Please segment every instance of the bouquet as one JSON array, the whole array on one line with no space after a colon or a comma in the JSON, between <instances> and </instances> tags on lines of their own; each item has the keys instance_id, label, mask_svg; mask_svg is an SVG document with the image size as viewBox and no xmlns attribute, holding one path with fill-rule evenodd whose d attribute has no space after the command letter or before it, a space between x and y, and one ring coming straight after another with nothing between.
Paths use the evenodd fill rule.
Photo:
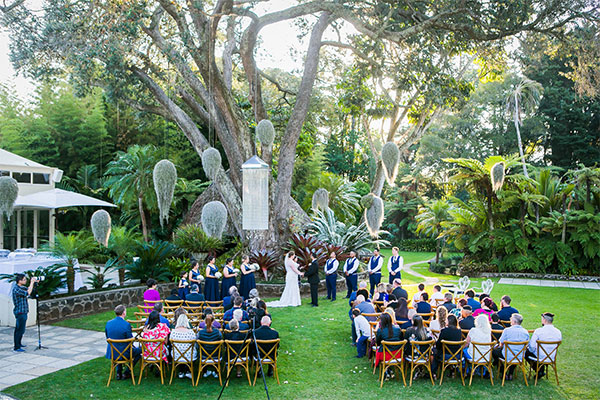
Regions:
<instances>
[{"instance_id":1,"label":"bouquet","mask_svg":"<svg viewBox=\"0 0 600 400\"><path fill-rule=\"evenodd\" d=\"M217 279L221 279L222 278L222 274L221 272L217 272L216 271L215 276Z\"/></svg>"},{"instance_id":2,"label":"bouquet","mask_svg":"<svg viewBox=\"0 0 600 400\"><path fill-rule=\"evenodd\" d=\"M254 264L249 265L250 269L256 272L260 270L260 266L256 263L252 263Z\"/></svg>"},{"instance_id":3,"label":"bouquet","mask_svg":"<svg viewBox=\"0 0 600 400\"><path fill-rule=\"evenodd\" d=\"M203 275L198 275L196 279L201 282L204 282L205 278Z\"/></svg>"},{"instance_id":4,"label":"bouquet","mask_svg":"<svg viewBox=\"0 0 600 400\"><path fill-rule=\"evenodd\" d=\"M233 270L235 274L239 274L241 273L240 269L236 268L233 269Z\"/></svg>"}]
</instances>

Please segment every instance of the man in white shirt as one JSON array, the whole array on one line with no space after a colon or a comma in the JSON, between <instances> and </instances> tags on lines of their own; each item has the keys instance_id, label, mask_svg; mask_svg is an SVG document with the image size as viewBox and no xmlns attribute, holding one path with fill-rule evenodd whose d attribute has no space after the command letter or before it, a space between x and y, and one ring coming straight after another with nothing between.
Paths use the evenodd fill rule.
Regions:
<instances>
[{"instance_id":1,"label":"man in white shirt","mask_svg":"<svg viewBox=\"0 0 600 400\"><path fill-rule=\"evenodd\" d=\"M357 354L356 358L361 358L366 355L367 343L371 338L371 332L370 325L366 318L362 315L359 309L355 308L352 312L354 317L354 324L357 338L356 340Z\"/></svg>"},{"instance_id":2,"label":"man in white shirt","mask_svg":"<svg viewBox=\"0 0 600 400\"><path fill-rule=\"evenodd\" d=\"M526 353L526 357L534 370L537 370L537 352L538 350L537 341L562 341L562 334L560 330L553 326L553 322L554 314L547 312L542 314L541 315L541 319L542 327L536 329L532 335ZM549 358L554 361L556 354L554 351L557 345L540 345L543 349L539 355L541 361L551 361L547 359ZM538 379L545 375L544 370L540 369L538 373Z\"/></svg>"},{"instance_id":3,"label":"man in white shirt","mask_svg":"<svg viewBox=\"0 0 600 400\"><path fill-rule=\"evenodd\" d=\"M334 301L336 300L336 289L337 271L339 264L335 252L331 252L330 258L326 263L324 267L325 276L326 276L327 299Z\"/></svg>"},{"instance_id":4,"label":"man in white shirt","mask_svg":"<svg viewBox=\"0 0 600 400\"><path fill-rule=\"evenodd\" d=\"M383 263L383 258L380 254L378 249L374 249L374 254L370 259L368 263L368 268L370 287L370 293L372 297L376 286L381 282L381 270Z\"/></svg>"},{"instance_id":5,"label":"man in white shirt","mask_svg":"<svg viewBox=\"0 0 600 400\"><path fill-rule=\"evenodd\" d=\"M354 251L350 251L350 257L345 262L343 267L343 271L345 275L347 287L347 294L346 298L350 298L351 293L357 290L357 271L359 266L359 262Z\"/></svg>"},{"instance_id":6,"label":"man in white shirt","mask_svg":"<svg viewBox=\"0 0 600 400\"><path fill-rule=\"evenodd\" d=\"M403 257L399 256L399 251L398 247L392 247L392 257L388 261L387 267L389 274L389 283L393 283L395 279L401 279L401 270L403 267Z\"/></svg>"},{"instance_id":7,"label":"man in white shirt","mask_svg":"<svg viewBox=\"0 0 600 400\"><path fill-rule=\"evenodd\" d=\"M431 296L430 305L435 307L442 304L444 299L444 295L441 292L441 286L436 284L433 288L433 293Z\"/></svg>"},{"instance_id":8,"label":"man in white shirt","mask_svg":"<svg viewBox=\"0 0 600 400\"><path fill-rule=\"evenodd\" d=\"M425 285L422 283L421 282L418 286L418 291L413 297L412 301L413 305L418 302L420 301L422 293L426 292L425 291Z\"/></svg>"}]
</instances>

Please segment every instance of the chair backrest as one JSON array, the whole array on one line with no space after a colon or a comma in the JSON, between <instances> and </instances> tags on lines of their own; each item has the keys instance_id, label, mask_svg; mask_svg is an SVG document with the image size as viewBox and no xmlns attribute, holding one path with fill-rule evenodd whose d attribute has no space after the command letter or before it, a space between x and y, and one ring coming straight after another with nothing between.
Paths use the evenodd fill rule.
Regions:
<instances>
[{"instance_id":1,"label":"chair backrest","mask_svg":"<svg viewBox=\"0 0 600 400\"><path fill-rule=\"evenodd\" d=\"M133 320L127 319L126 321L132 325L132 328L136 328L143 327L145 324L145 320L143 319L137 319Z\"/></svg>"},{"instance_id":2,"label":"chair backrest","mask_svg":"<svg viewBox=\"0 0 600 400\"><path fill-rule=\"evenodd\" d=\"M403 349L407 342L407 340L397 341L385 341L381 341L383 355L383 362L385 363L391 360L401 357ZM392 350L392 348L396 348L396 350Z\"/></svg>"},{"instance_id":3,"label":"chair backrest","mask_svg":"<svg viewBox=\"0 0 600 400\"><path fill-rule=\"evenodd\" d=\"M110 355L113 362L122 363L129 362L132 358L132 351L131 351L135 338L123 339L113 339L107 338L106 340L110 347ZM123 344L126 346L121 350L119 350L119 344Z\"/></svg>"},{"instance_id":4,"label":"chair backrest","mask_svg":"<svg viewBox=\"0 0 600 400\"><path fill-rule=\"evenodd\" d=\"M435 305L436 308L445 302L445 299L443 298L439 299L438 297L438 299L434 299Z\"/></svg>"},{"instance_id":5,"label":"chair backrest","mask_svg":"<svg viewBox=\"0 0 600 400\"><path fill-rule=\"evenodd\" d=\"M223 301L221 300L217 301L205 301L205 305L206 307L210 307L214 311L215 308L219 307L223 308Z\"/></svg>"},{"instance_id":6,"label":"chair backrest","mask_svg":"<svg viewBox=\"0 0 600 400\"><path fill-rule=\"evenodd\" d=\"M499 324L500 324L506 328L511 326L511 324L510 320L506 321L508 320L499 320Z\"/></svg>"},{"instance_id":7,"label":"chair backrest","mask_svg":"<svg viewBox=\"0 0 600 400\"><path fill-rule=\"evenodd\" d=\"M524 358L525 351L528 345L528 341L504 341L502 353L506 363L511 364L517 364L523 362Z\"/></svg>"},{"instance_id":8,"label":"chair backrest","mask_svg":"<svg viewBox=\"0 0 600 400\"><path fill-rule=\"evenodd\" d=\"M138 319L142 319L142 320L146 321L149 315L149 313L143 312L134 312L134 316Z\"/></svg>"},{"instance_id":9,"label":"chair backrest","mask_svg":"<svg viewBox=\"0 0 600 400\"><path fill-rule=\"evenodd\" d=\"M226 347L227 355L227 359L232 363L237 357L239 361L243 361L242 358L248 359L249 355L250 345L252 342L251 338L244 340L225 340L224 342Z\"/></svg>"},{"instance_id":10,"label":"chair backrest","mask_svg":"<svg viewBox=\"0 0 600 400\"><path fill-rule=\"evenodd\" d=\"M164 307L164 311L167 312L172 312L176 310L178 308L183 305L183 300L165 300Z\"/></svg>"},{"instance_id":11,"label":"chair backrest","mask_svg":"<svg viewBox=\"0 0 600 400\"><path fill-rule=\"evenodd\" d=\"M545 364L551 364L555 362L558 348L563 341L544 341L536 340L537 348L537 362Z\"/></svg>"},{"instance_id":12,"label":"chair backrest","mask_svg":"<svg viewBox=\"0 0 600 400\"><path fill-rule=\"evenodd\" d=\"M421 361L424 361L429 364L433 346L435 342L433 339L426 341L410 341L412 353L412 362L417 363ZM420 346L426 346L424 349Z\"/></svg>"},{"instance_id":13,"label":"chair backrest","mask_svg":"<svg viewBox=\"0 0 600 400\"><path fill-rule=\"evenodd\" d=\"M447 363L450 363L454 361L458 362L462 362L463 349L465 345L466 341L465 340L459 341L453 341L441 340L442 345L442 349L443 355L442 360Z\"/></svg>"},{"instance_id":14,"label":"chair backrest","mask_svg":"<svg viewBox=\"0 0 600 400\"><path fill-rule=\"evenodd\" d=\"M424 322L430 322L434 315L434 312L431 312L427 313L417 313L417 315L421 316Z\"/></svg>"},{"instance_id":15,"label":"chair backrest","mask_svg":"<svg viewBox=\"0 0 600 400\"><path fill-rule=\"evenodd\" d=\"M492 336L492 338L498 342L502 334L503 330L501 329L493 329L491 330Z\"/></svg>"},{"instance_id":16,"label":"chair backrest","mask_svg":"<svg viewBox=\"0 0 600 400\"><path fill-rule=\"evenodd\" d=\"M142 356L146 362L157 362L163 360L165 353L165 344L166 338L156 339L148 339L140 337L138 340L142 347Z\"/></svg>"},{"instance_id":17,"label":"chair backrest","mask_svg":"<svg viewBox=\"0 0 600 400\"><path fill-rule=\"evenodd\" d=\"M172 350L171 353L174 362L185 364L191 364L195 358L197 354L196 345L196 340L182 340L170 339L171 347Z\"/></svg>"},{"instance_id":18,"label":"chair backrest","mask_svg":"<svg viewBox=\"0 0 600 400\"><path fill-rule=\"evenodd\" d=\"M186 301L185 304L185 308L188 309L201 309L204 307L205 303L204 301Z\"/></svg>"},{"instance_id":19,"label":"chair backrest","mask_svg":"<svg viewBox=\"0 0 600 400\"><path fill-rule=\"evenodd\" d=\"M470 330L471 329L461 329L462 338L463 340L467 337Z\"/></svg>"},{"instance_id":20,"label":"chair backrest","mask_svg":"<svg viewBox=\"0 0 600 400\"><path fill-rule=\"evenodd\" d=\"M258 353L260 358L263 363L267 360L269 360L274 363L277 361L278 348L280 343L280 339L275 339L271 340L256 340L256 344L258 348Z\"/></svg>"},{"instance_id":21,"label":"chair backrest","mask_svg":"<svg viewBox=\"0 0 600 400\"><path fill-rule=\"evenodd\" d=\"M209 360L218 363L220 359L221 355L221 351L223 343L223 340L215 341L207 341L197 340L200 358L204 362Z\"/></svg>"},{"instance_id":22,"label":"chair backrest","mask_svg":"<svg viewBox=\"0 0 600 400\"><path fill-rule=\"evenodd\" d=\"M486 364L492 361L492 352L496 342L479 342L471 341L471 345L473 346L472 362L479 364Z\"/></svg>"},{"instance_id":23,"label":"chair backrest","mask_svg":"<svg viewBox=\"0 0 600 400\"><path fill-rule=\"evenodd\" d=\"M436 341L439 336L440 332L440 330L432 329L431 330L430 328L431 333L435 340L436 338Z\"/></svg>"},{"instance_id":24,"label":"chair backrest","mask_svg":"<svg viewBox=\"0 0 600 400\"><path fill-rule=\"evenodd\" d=\"M375 319L379 318L382 313L381 312L378 312L374 313L362 313L363 316L368 319L371 318L375 318Z\"/></svg>"},{"instance_id":25,"label":"chair backrest","mask_svg":"<svg viewBox=\"0 0 600 400\"><path fill-rule=\"evenodd\" d=\"M380 312L384 311L384 302L382 301L373 301L373 304L376 310L376 311Z\"/></svg>"},{"instance_id":26,"label":"chair backrest","mask_svg":"<svg viewBox=\"0 0 600 400\"><path fill-rule=\"evenodd\" d=\"M378 321L368 321L370 328L370 336L371 338L375 337L375 332L379 323Z\"/></svg>"}]
</instances>

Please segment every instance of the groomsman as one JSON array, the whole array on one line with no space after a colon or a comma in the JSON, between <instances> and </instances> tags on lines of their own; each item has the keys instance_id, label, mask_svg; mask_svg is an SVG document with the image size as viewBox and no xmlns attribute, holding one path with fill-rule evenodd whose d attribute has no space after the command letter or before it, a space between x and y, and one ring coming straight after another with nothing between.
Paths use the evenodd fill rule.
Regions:
<instances>
[{"instance_id":1,"label":"groomsman","mask_svg":"<svg viewBox=\"0 0 600 400\"><path fill-rule=\"evenodd\" d=\"M336 258L336 253L331 251L330 258L326 263L324 270L326 277L327 299L331 299L331 301L336 301L336 290L337 270L339 266L339 262Z\"/></svg>"},{"instance_id":2,"label":"groomsman","mask_svg":"<svg viewBox=\"0 0 600 400\"><path fill-rule=\"evenodd\" d=\"M381 279L381 270L383 263L383 258L380 254L378 249L374 249L374 255L370 259L368 265L368 269L370 285L370 293L373 297L374 288L380 283Z\"/></svg>"},{"instance_id":3,"label":"groomsman","mask_svg":"<svg viewBox=\"0 0 600 400\"><path fill-rule=\"evenodd\" d=\"M394 279L401 279L401 270L403 266L403 257L398 255L399 251L398 247L392 247L392 257L388 260L389 282L393 284Z\"/></svg>"},{"instance_id":4,"label":"groomsman","mask_svg":"<svg viewBox=\"0 0 600 400\"><path fill-rule=\"evenodd\" d=\"M343 272L345 273L347 288L347 294L346 298L349 298L353 291L357 291L357 271L359 266L359 262L354 251L350 251L350 257L345 262L343 268Z\"/></svg>"}]
</instances>

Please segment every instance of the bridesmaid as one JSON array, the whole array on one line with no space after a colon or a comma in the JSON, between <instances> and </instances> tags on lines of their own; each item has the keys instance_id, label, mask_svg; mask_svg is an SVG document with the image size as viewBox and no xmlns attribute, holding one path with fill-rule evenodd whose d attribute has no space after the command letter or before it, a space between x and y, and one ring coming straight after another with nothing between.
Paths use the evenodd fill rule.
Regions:
<instances>
[{"instance_id":1,"label":"bridesmaid","mask_svg":"<svg viewBox=\"0 0 600 400\"><path fill-rule=\"evenodd\" d=\"M205 300L208 301L220 301L219 290L219 285L218 278L214 275L219 271L215 264L215 256L208 256L208 264L206 268L206 277L204 290Z\"/></svg>"},{"instance_id":2,"label":"bridesmaid","mask_svg":"<svg viewBox=\"0 0 600 400\"><path fill-rule=\"evenodd\" d=\"M248 299L250 290L256 288L255 278L254 271L249 265L249 256L245 255L242 258L242 264L240 268L242 274L240 282L240 294L244 299Z\"/></svg>"},{"instance_id":3,"label":"bridesmaid","mask_svg":"<svg viewBox=\"0 0 600 400\"><path fill-rule=\"evenodd\" d=\"M234 270L233 263L233 259L229 257L226 261L226 265L224 265L223 270L223 277L221 285L221 299L229 295L229 290L231 286L236 286L237 271Z\"/></svg>"},{"instance_id":4,"label":"bridesmaid","mask_svg":"<svg viewBox=\"0 0 600 400\"><path fill-rule=\"evenodd\" d=\"M189 292L189 283L187 279L188 275L186 271L181 274L180 280L178 286L178 294L181 299L181 300L185 300L186 296Z\"/></svg>"},{"instance_id":5,"label":"bridesmaid","mask_svg":"<svg viewBox=\"0 0 600 400\"><path fill-rule=\"evenodd\" d=\"M200 279L201 273L199 270L199 265L198 261L192 259L191 264L191 270L189 271L189 275L188 279L190 286L193 284L197 284L199 289L199 293L201 293L202 283Z\"/></svg>"}]
</instances>

